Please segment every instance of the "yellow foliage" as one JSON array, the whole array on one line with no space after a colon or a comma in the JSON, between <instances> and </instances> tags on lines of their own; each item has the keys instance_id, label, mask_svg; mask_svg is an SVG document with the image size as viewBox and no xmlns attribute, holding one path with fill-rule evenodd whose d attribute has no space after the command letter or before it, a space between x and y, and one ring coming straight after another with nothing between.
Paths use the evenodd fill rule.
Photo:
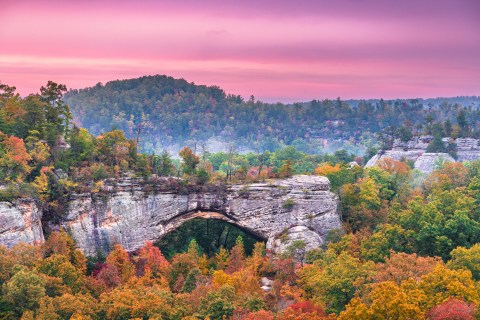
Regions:
<instances>
[{"instance_id":1,"label":"yellow foliage","mask_svg":"<svg viewBox=\"0 0 480 320\"><path fill-rule=\"evenodd\" d=\"M213 273L212 283L214 286L221 287L224 285L227 285L234 286L234 282L235 280L232 274L228 274L226 273L222 270L218 270Z\"/></svg>"},{"instance_id":2,"label":"yellow foliage","mask_svg":"<svg viewBox=\"0 0 480 320\"><path fill-rule=\"evenodd\" d=\"M48 178L47 173L51 172L52 167L42 167L40 171L40 175L36 177L34 181L31 184L35 189L41 198L45 200L46 196L47 196L48 186Z\"/></svg>"},{"instance_id":3,"label":"yellow foliage","mask_svg":"<svg viewBox=\"0 0 480 320\"><path fill-rule=\"evenodd\" d=\"M347 319L390 319L405 320L424 319L423 313L418 305L418 301L411 301L408 293L404 291L392 281L386 281L374 285L372 290L366 300L371 302L367 304L358 298L352 299L346 308L346 310L341 313L338 319L340 320Z\"/></svg>"},{"instance_id":4,"label":"yellow foliage","mask_svg":"<svg viewBox=\"0 0 480 320\"><path fill-rule=\"evenodd\" d=\"M96 193L100 192L103 189L104 185L104 181L102 180L95 182L91 191L91 192Z\"/></svg>"},{"instance_id":5,"label":"yellow foliage","mask_svg":"<svg viewBox=\"0 0 480 320\"><path fill-rule=\"evenodd\" d=\"M477 305L480 301L480 292L479 284L472 279L472 273L468 270L451 270L442 264L438 264L431 273L423 275L419 284L419 288L423 290L427 296L428 306L430 308L443 302L452 297L460 299L467 302L471 302Z\"/></svg>"}]
</instances>

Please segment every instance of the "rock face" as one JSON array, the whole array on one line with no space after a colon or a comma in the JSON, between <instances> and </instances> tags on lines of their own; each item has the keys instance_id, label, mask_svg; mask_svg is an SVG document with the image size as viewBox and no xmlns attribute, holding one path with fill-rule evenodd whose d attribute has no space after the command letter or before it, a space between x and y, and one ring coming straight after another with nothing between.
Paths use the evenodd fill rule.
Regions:
<instances>
[{"instance_id":1,"label":"rock face","mask_svg":"<svg viewBox=\"0 0 480 320\"><path fill-rule=\"evenodd\" d=\"M133 179L126 179L105 185L106 192L99 194L75 194L63 219L59 224L49 224L50 229L66 229L74 238L78 247L88 255L92 255L99 251L108 251L114 243L119 243L129 251L139 249L147 240L156 241L169 232L177 228L184 222L194 218L218 219L226 221L267 242L267 247L276 250L280 250L293 240L304 240L308 250L322 244L328 231L342 227L337 210L337 198L329 189L328 178L316 176L295 176L289 179L246 185L234 185L223 188L200 188L196 191L172 187L170 179L160 179L147 186ZM10 246L19 241L43 241L39 212L32 209L30 215L23 213L17 206L4 203L0 208L0 243ZM32 229L33 224L41 229Z\"/></svg>"},{"instance_id":2,"label":"rock face","mask_svg":"<svg viewBox=\"0 0 480 320\"><path fill-rule=\"evenodd\" d=\"M428 145L433 138L430 136L423 136L419 137L416 137L410 141L404 142L396 139L391 150L387 150L374 156L367 162L366 167L374 166L380 159L387 158L392 158L399 161L404 159L409 160L414 162L414 167L425 173L431 173L439 162L471 161L480 159L480 147L478 139L468 138L458 138L452 141L456 144L457 161L446 153L426 153ZM444 138L443 140L446 144L451 140L448 138Z\"/></svg>"},{"instance_id":3,"label":"rock face","mask_svg":"<svg viewBox=\"0 0 480 320\"><path fill-rule=\"evenodd\" d=\"M6 202L0 202L0 244L9 247L11 247L20 242L33 243L37 242L40 243L44 241L44 237L41 220L42 216L42 212L38 208L36 204L33 200L25 199L19 199L13 204Z\"/></svg>"},{"instance_id":4,"label":"rock face","mask_svg":"<svg viewBox=\"0 0 480 320\"><path fill-rule=\"evenodd\" d=\"M480 159L480 148L479 141L478 139L468 138L458 138L454 141L457 147L457 151L458 161L471 161L475 160Z\"/></svg>"}]
</instances>

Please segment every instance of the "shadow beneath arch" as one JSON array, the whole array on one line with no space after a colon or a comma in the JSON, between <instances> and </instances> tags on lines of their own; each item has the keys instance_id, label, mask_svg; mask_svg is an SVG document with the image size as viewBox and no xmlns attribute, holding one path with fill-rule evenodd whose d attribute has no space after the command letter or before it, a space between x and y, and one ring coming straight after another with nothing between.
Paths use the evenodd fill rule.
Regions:
<instances>
[{"instance_id":1,"label":"shadow beneath arch","mask_svg":"<svg viewBox=\"0 0 480 320\"><path fill-rule=\"evenodd\" d=\"M223 218L219 219L222 214L211 214L191 217L180 224L164 235L155 243L161 250L168 259L177 253L187 251L190 241L195 239L199 247L206 255L210 257L214 255L223 247L229 250L235 245L237 237L242 237L246 255L250 255L256 242L266 242L266 239L251 231L235 224Z\"/></svg>"}]
</instances>

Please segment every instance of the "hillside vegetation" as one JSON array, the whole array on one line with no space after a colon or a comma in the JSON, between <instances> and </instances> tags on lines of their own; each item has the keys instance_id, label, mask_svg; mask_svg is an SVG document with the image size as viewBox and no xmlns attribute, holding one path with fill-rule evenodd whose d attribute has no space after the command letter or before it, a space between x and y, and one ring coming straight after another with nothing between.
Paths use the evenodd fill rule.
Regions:
<instances>
[{"instance_id":1,"label":"hillside vegetation","mask_svg":"<svg viewBox=\"0 0 480 320\"><path fill-rule=\"evenodd\" d=\"M71 108L74 120L96 135L114 128L124 130L128 138L136 139L139 134L142 151L159 153L168 147L175 153L185 145L193 147L195 143L208 141L207 146L211 151L227 151L229 143L235 145L239 150L264 151L273 151L291 144L301 151L313 154L332 152L340 148L357 153L376 144L377 138L375 134L383 131L394 132L404 124L417 132L423 131L423 126L434 121L443 122L450 118L454 125L460 112L465 112L465 120L476 129L479 118L478 108L480 97L441 98L424 100L420 99L384 100L315 100L304 103L287 104L256 101L253 96L246 100L237 95L229 95L217 86L206 87L165 76L156 75L127 80L118 80L79 90L72 90L65 95L65 101Z\"/></svg>"},{"instance_id":2,"label":"hillside vegetation","mask_svg":"<svg viewBox=\"0 0 480 320\"><path fill-rule=\"evenodd\" d=\"M332 155L311 155L290 146L271 152L238 153L232 149L227 152L215 153L183 147L175 160L166 151L159 155L138 152L136 138L128 139L122 130L116 129L94 135L72 123L70 109L63 98L66 87L50 81L39 93L22 97L10 86L0 84L0 201L12 201L19 197L34 197L42 207L46 222L63 214L73 192L102 193L105 179L117 179L124 175L132 175L147 182L157 176L170 176L176 184L186 186L262 181L305 173L327 176L339 197L344 229L330 232L324 246L305 252L305 243L296 240L283 254L275 255L266 251L263 243L254 244L251 256L246 256L244 242L240 237L229 251L219 244L209 249L206 239L176 248L168 247L167 258L150 242L137 252L127 253L120 245L114 245L109 255L86 258L75 246L74 241L64 232L52 232L44 244L18 244L10 250L0 246L0 319L216 319L282 320L319 319L477 319L480 294L480 161L460 163L437 163L437 170L426 176L415 170L408 163L385 158L369 169L351 162L355 156L341 149ZM418 109L419 114L435 115L436 119L427 118L421 129L437 138L448 132L453 136L475 136L477 131L474 108L447 109L448 105L430 110ZM408 137L415 127L406 124L393 134ZM189 227L191 234L203 232L201 228ZM455 114L456 118L443 120L445 114ZM250 103L237 102L239 108ZM222 234L222 225L216 231Z\"/></svg>"}]
</instances>

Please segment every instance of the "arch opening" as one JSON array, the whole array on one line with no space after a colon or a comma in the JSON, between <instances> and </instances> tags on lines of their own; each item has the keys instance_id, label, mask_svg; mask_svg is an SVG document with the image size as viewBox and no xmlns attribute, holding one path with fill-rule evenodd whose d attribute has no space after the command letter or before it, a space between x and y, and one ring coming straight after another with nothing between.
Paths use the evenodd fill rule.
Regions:
<instances>
[{"instance_id":1,"label":"arch opening","mask_svg":"<svg viewBox=\"0 0 480 320\"><path fill-rule=\"evenodd\" d=\"M224 219L220 219L215 215L209 215L205 216L199 215L184 221L178 226L172 229L155 242L155 245L159 247L168 259L177 253L188 251L187 250L191 240L195 239L200 249L209 257L213 256L223 247L229 250L235 245L238 236L242 236L246 254L251 255L255 242L265 242L268 240L251 231Z\"/></svg>"}]
</instances>

